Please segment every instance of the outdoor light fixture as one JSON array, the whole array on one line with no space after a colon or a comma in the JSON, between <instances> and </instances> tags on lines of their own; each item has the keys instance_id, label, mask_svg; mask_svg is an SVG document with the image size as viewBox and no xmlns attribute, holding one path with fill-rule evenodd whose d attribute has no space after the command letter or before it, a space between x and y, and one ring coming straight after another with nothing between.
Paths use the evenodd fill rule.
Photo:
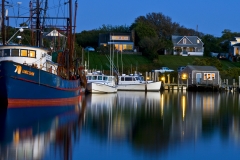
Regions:
<instances>
[{"instance_id":1,"label":"outdoor light fixture","mask_svg":"<svg viewBox=\"0 0 240 160\"><path fill-rule=\"evenodd\" d=\"M187 79L187 74L185 73L183 74L182 75L182 79Z\"/></svg>"}]
</instances>

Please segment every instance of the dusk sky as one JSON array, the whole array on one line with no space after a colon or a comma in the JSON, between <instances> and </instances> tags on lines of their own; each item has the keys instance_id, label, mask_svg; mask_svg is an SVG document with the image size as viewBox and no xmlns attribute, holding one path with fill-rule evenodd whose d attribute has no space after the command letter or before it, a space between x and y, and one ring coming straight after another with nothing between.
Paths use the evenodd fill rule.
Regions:
<instances>
[{"instance_id":1,"label":"dusk sky","mask_svg":"<svg viewBox=\"0 0 240 160\"><path fill-rule=\"evenodd\" d=\"M144 16L149 13L155 12L156 13L160 13L171 18L172 22L176 22L183 26L187 28L196 29L198 28L198 31L207 34L211 34L215 36L222 36L221 32L225 29L229 29L233 32L240 32L240 0L216 0L218 1L210 0L147 0L90 0L78 0L77 27L76 32L80 32L84 30L89 30L96 29L102 26L103 24L115 26L124 25L130 26L138 16ZM29 15L29 1L23 0L20 6L20 14L27 13L25 14ZM60 0L56 1L52 0L48 0L49 4L49 8L56 9L51 6L56 6L63 3L68 0ZM10 2L14 4L16 8L18 0L10 0ZM17 9L14 12L15 16L17 13ZM58 13L62 12L64 10L59 10ZM55 13L50 16L56 15L56 11Z\"/></svg>"}]
</instances>

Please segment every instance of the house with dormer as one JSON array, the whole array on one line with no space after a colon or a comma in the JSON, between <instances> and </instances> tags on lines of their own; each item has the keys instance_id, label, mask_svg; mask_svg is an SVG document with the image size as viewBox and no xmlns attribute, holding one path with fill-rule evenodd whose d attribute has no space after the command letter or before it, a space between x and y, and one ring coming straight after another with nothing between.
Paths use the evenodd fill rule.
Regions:
<instances>
[{"instance_id":1,"label":"house with dormer","mask_svg":"<svg viewBox=\"0 0 240 160\"><path fill-rule=\"evenodd\" d=\"M173 55L191 56L203 56L204 50L204 44L200 38L196 36L182 36L172 35L173 51Z\"/></svg>"},{"instance_id":2,"label":"house with dormer","mask_svg":"<svg viewBox=\"0 0 240 160\"><path fill-rule=\"evenodd\" d=\"M236 60L236 56L237 58L240 54L240 37L234 37L234 39L232 40L230 40L229 45L229 54L228 59L232 61L235 61Z\"/></svg>"}]
</instances>

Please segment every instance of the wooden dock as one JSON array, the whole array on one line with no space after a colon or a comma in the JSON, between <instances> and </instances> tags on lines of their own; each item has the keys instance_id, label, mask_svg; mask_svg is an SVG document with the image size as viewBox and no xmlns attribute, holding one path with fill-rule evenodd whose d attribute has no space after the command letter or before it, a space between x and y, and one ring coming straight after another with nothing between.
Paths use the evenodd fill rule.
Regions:
<instances>
[{"instance_id":1,"label":"wooden dock","mask_svg":"<svg viewBox=\"0 0 240 160\"><path fill-rule=\"evenodd\" d=\"M170 84L167 83L163 84L163 89L166 90L171 90L186 91L187 89L187 85L185 84L178 84L172 83Z\"/></svg>"},{"instance_id":2,"label":"wooden dock","mask_svg":"<svg viewBox=\"0 0 240 160\"><path fill-rule=\"evenodd\" d=\"M171 84L166 83L162 85L162 89L165 90L171 91L175 90L180 91L188 91L186 90L193 91L210 91L214 92L219 91L236 92L239 92L240 94L240 90L238 86L224 86L218 87L220 86L204 85L195 85L187 86L187 84L181 84L169 83Z\"/></svg>"}]
</instances>

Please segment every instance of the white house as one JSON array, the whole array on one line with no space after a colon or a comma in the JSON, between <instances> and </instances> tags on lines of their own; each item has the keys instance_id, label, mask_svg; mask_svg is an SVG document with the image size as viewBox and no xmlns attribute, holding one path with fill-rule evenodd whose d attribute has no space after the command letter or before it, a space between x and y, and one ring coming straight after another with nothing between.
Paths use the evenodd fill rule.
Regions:
<instances>
[{"instance_id":1,"label":"white house","mask_svg":"<svg viewBox=\"0 0 240 160\"><path fill-rule=\"evenodd\" d=\"M204 50L204 44L201 40L201 39L196 36L179 36L173 35L172 37L173 49L173 53L174 55L191 56L203 56Z\"/></svg>"}]
</instances>

